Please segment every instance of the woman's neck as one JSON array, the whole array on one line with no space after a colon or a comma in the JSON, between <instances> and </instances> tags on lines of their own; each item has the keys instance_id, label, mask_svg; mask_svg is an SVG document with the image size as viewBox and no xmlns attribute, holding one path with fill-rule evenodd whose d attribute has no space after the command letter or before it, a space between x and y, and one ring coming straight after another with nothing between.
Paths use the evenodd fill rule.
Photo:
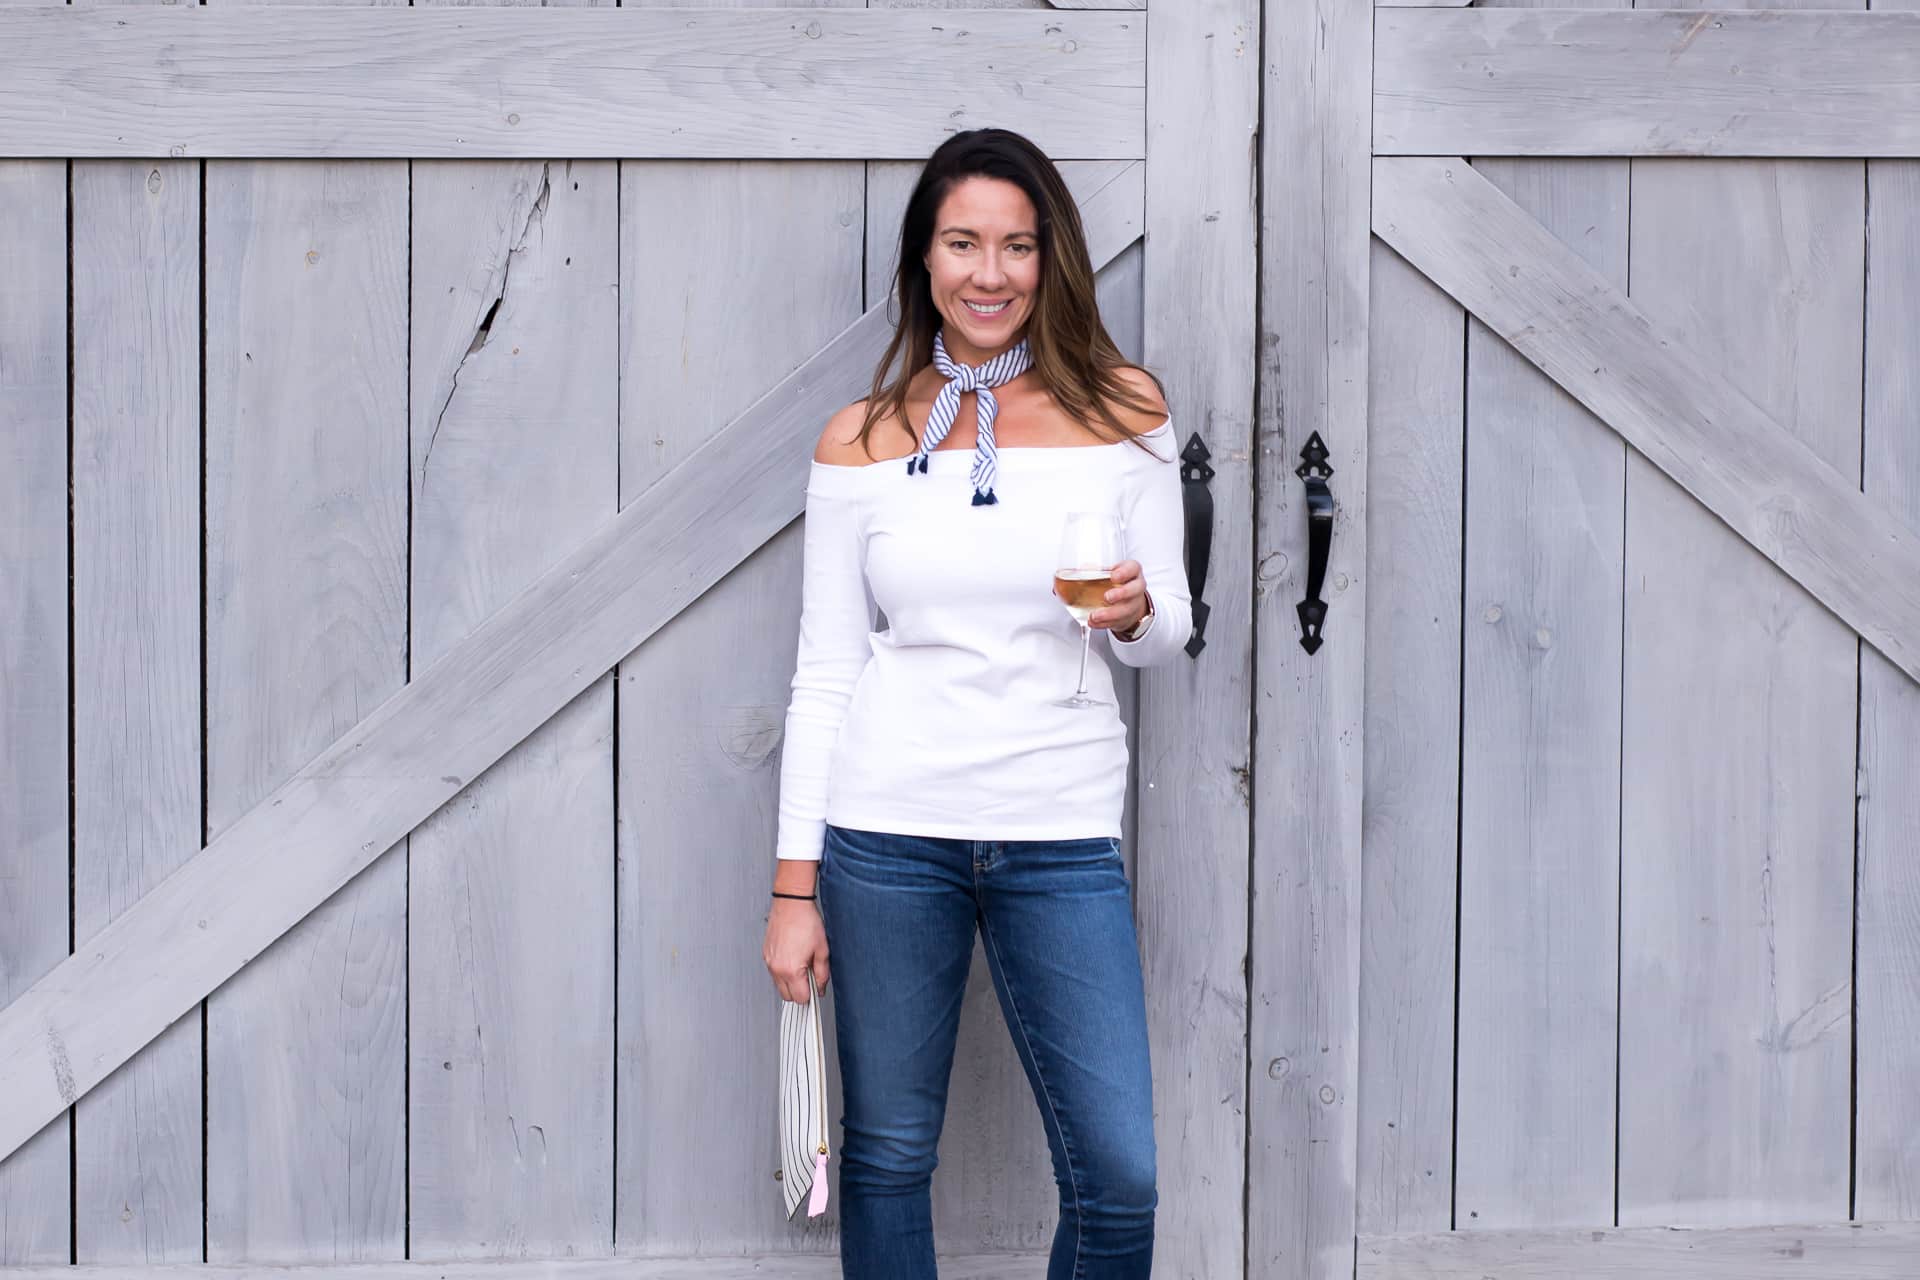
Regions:
<instances>
[{"instance_id":1,"label":"woman's neck","mask_svg":"<svg viewBox=\"0 0 1920 1280\"><path fill-rule=\"evenodd\" d=\"M1027 336L1024 327L1005 343L992 348L983 348L974 346L948 326L942 326L941 335L947 356L954 362L972 367L977 367L1014 348Z\"/></svg>"}]
</instances>

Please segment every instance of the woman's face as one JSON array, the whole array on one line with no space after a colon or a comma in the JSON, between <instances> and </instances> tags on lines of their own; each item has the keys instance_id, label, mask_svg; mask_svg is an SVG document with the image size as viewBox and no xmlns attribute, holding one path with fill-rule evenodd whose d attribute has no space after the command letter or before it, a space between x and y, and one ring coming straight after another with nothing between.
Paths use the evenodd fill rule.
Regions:
<instances>
[{"instance_id":1,"label":"woman's face","mask_svg":"<svg viewBox=\"0 0 1920 1280\"><path fill-rule=\"evenodd\" d=\"M935 219L932 240L924 258L934 304L944 319L944 342L950 358L975 366L1013 345L1022 334L1031 314L1041 272L1038 218L1032 202L1020 187L1006 180L977 176L955 183L941 204Z\"/></svg>"}]
</instances>

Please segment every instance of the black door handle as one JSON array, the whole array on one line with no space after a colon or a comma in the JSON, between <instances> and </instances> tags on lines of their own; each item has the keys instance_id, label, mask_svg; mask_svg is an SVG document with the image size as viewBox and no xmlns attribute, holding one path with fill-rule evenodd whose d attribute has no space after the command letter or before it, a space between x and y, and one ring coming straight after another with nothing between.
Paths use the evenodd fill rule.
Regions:
<instances>
[{"instance_id":1,"label":"black door handle","mask_svg":"<svg viewBox=\"0 0 1920 1280\"><path fill-rule=\"evenodd\" d=\"M1196 658L1205 645L1204 630L1210 609L1201 598L1209 564L1212 515L1212 501L1208 483L1215 474L1207 461L1211 455L1197 431L1181 453L1181 477L1185 523L1185 558L1192 613L1192 632L1185 648L1190 657Z\"/></svg>"},{"instance_id":2,"label":"black door handle","mask_svg":"<svg viewBox=\"0 0 1920 1280\"><path fill-rule=\"evenodd\" d=\"M1333 472L1324 443L1316 431L1312 433L1302 451L1303 461L1296 471L1305 484L1309 541L1309 563L1306 595L1296 608L1303 630L1301 645L1311 655L1323 644L1321 632L1328 606L1320 597L1329 556L1335 507L1327 481Z\"/></svg>"}]
</instances>

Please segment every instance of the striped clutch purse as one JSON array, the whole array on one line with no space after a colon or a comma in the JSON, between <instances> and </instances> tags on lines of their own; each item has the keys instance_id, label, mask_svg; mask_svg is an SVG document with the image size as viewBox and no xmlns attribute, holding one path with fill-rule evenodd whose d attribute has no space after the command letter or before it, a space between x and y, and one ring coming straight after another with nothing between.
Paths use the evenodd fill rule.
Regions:
<instances>
[{"instance_id":1,"label":"striped clutch purse","mask_svg":"<svg viewBox=\"0 0 1920 1280\"><path fill-rule=\"evenodd\" d=\"M782 1001L779 1065L781 1178L788 1219L793 1220L804 1199L809 1219L825 1211L828 1193L827 1083L819 990L809 969L810 1000L805 1003Z\"/></svg>"}]
</instances>

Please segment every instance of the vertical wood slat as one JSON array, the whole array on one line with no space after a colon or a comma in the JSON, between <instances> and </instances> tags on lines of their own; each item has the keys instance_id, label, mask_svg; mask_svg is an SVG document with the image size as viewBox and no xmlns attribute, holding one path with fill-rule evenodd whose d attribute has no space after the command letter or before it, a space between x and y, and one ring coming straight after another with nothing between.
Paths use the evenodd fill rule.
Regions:
<instances>
[{"instance_id":1,"label":"vertical wood slat","mask_svg":"<svg viewBox=\"0 0 1920 1280\"><path fill-rule=\"evenodd\" d=\"M1920 1218L1920 1003L1920 860L1915 857L1920 821L1920 792L1911 783L1920 773L1920 686L1869 645L1862 652L1857 828L1857 1083L1854 1217L1908 1221ZM1920 160L1867 160L1868 248L1862 477L1867 494L1920 531L1920 429L1913 412L1920 390ZM1874 0L1874 9L1920 9L1920 0Z\"/></svg>"},{"instance_id":2,"label":"vertical wood slat","mask_svg":"<svg viewBox=\"0 0 1920 1280\"><path fill-rule=\"evenodd\" d=\"M1103 322L1124 356L1138 366L1144 361L1144 296L1145 244L1137 241L1097 273L1096 290ZM1141 766L1141 749L1139 703L1139 670L1116 660L1110 646L1101 651L1112 675L1119 711L1128 730L1129 773L1122 816L1123 838L1123 859L1129 878L1137 887L1139 778ZM1092 167L1094 162L1074 162L1062 167L1066 173L1082 167Z\"/></svg>"},{"instance_id":3,"label":"vertical wood slat","mask_svg":"<svg viewBox=\"0 0 1920 1280\"><path fill-rule=\"evenodd\" d=\"M1260 319L1254 564L1229 556L1215 598L1233 602L1252 568L1256 681L1253 686L1251 1020L1248 1027L1247 1274L1345 1279L1354 1267L1358 1120L1362 805L1367 614L1369 203L1373 7L1370 0L1316 0L1307 13L1285 0L1269 0L1265 41L1231 56L1265 68L1259 202ZM1315 431L1328 448L1336 513L1323 597L1329 606L1321 648L1311 655L1302 647L1297 605L1306 592L1309 558L1301 450Z\"/></svg>"},{"instance_id":4,"label":"vertical wood slat","mask_svg":"<svg viewBox=\"0 0 1920 1280\"><path fill-rule=\"evenodd\" d=\"M204 827L202 798L200 250L202 166L197 162L76 162L71 170L74 325L73 538L74 644L74 936L81 947L117 914L200 849ZM77 1262L198 1262L203 1226L202 1015L195 1009L78 1103L75 1130L74 1201Z\"/></svg>"},{"instance_id":5,"label":"vertical wood slat","mask_svg":"<svg viewBox=\"0 0 1920 1280\"><path fill-rule=\"evenodd\" d=\"M1614 1222L1620 773L1620 693L1626 445L1610 429L1475 318L1468 325L1464 651L1455 1225L1462 1230ZM1627 285L1628 161L1481 158L1474 167L1623 292ZM1510 7L1538 7L1533 0L1482 0Z\"/></svg>"},{"instance_id":6,"label":"vertical wood slat","mask_svg":"<svg viewBox=\"0 0 1920 1280\"><path fill-rule=\"evenodd\" d=\"M66 164L60 161L0 161L0 283L0 714L0 957L0 1008L17 998L68 955L69 784L68 470ZM0 1264L63 1263L70 1261L70 1120L50 1123L0 1163Z\"/></svg>"},{"instance_id":7,"label":"vertical wood slat","mask_svg":"<svg viewBox=\"0 0 1920 1280\"><path fill-rule=\"evenodd\" d=\"M75 936L80 946L202 847L201 733L200 272L201 175L199 162L77 161L73 164L74 455L74 633ZM203 1243L201 1012L192 1010L78 1103L76 1130L76 1253L82 1263L199 1262Z\"/></svg>"},{"instance_id":8,"label":"vertical wood slat","mask_svg":"<svg viewBox=\"0 0 1920 1280\"><path fill-rule=\"evenodd\" d=\"M396 161L217 161L206 170L206 504L207 821L210 840L407 681L407 165ZM405 854L378 860L239 971L207 1000L207 1253L210 1260L354 1260L401 1257L405 1245Z\"/></svg>"},{"instance_id":9,"label":"vertical wood slat","mask_svg":"<svg viewBox=\"0 0 1920 1280\"><path fill-rule=\"evenodd\" d=\"M1464 651L1456 1225L1463 1229L1613 1223L1619 832L1620 694L1624 441L1476 319L1469 322ZM1627 172L1625 160L1482 160L1479 171L1624 291L1626 280Z\"/></svg>"},{"instance_id":10,"label":"vertical wood slat","mask_svg":"<svg viewBox=\"0 0 1920 1280\"><path fill-rule=\"evenodd\" d=\"M614 1008L613 684L610 674L584 691L413 832L408 843L410 1257L593 1255L612 1251ZM617 175L614 161L418 161L412 165L411 411L413 666L425 668L617 512Z\"/></svg>"},{"instance_id":11,"label":"vertical wood slat","mask_svg":"<svg viewBox=\"0 0 1920 1280\"><path fill-rule=\"evenodd\" d=\"M1097 273L1096 287L1099 309L1110 336L1126 358L1137 365L1144 361L1144 319L1143 292L1145 261L1144 243L1137 241ZM1111 672L1120 714L1128 729L1129 775L1122 815L1123 859L1130 880L1136 880L1138 861L1138 804L1140 761L1139 670L1117 660L1109 646L1100 651ZM1070 162L1062 167L1067 174L1099 167L1119 167L1111 162ZM981 981L989 979L983 971Z\"/></svg>"},{"instance_id":12,"label":"vertical wood slat","mask_svg":"<svg viewBox=\"0 0 1920 1280\"><path fill-rule=\"evenodd\" d=\"M776 1110L765 1083L775 1078L779 1000L760 960L778 802L778 757L798 620L801 530L797 521L769 541L619 665L619 1036L616 1243L619 1252L661 1254L763 1248L831 1249L838 1213L799 1227L786 1222L778 1206ZM631 503L746 407L861 314L861 172L859 162L624 162L621 215L621 504ZM716 1074L710 1057L690 1046L740 1045L738 1069ZM714 1117L726 1117L731 1141L712 1143Z\"/></svg>"},{"instance_id":13,"label":"vertical wood slat","mask_svg":"<svg viewBox=\"0 0 1920 1280\"><path fill-rule=\"evenodd\" d=\"M801 527L797 521L756 551L617 668L622 732L618 757L619 991L616 1248L629 1255L784 1247L831 1250L839 1215L793 1227L779 1212L774 1110L761 1083L775 1078L778 1002L759 956L778 800L778 754L799 609ZM624 162L621 167L620 504L625 506L860 314L861 179L858 162ZM685 1046L716 1041L751 1046L739 1072L719 1076ZM721 1146L705 1140L712 1115L735 1116L737 1141ZM765 1195L714 1195L714 1187L755 1188ZM829 1088L838 1090L837 1056L829 1043ZM779 316L774 325L742 325L749 314ZM861 7L857 0L828 0L812 7ZM769 235L765 219L777 209L778 235Z\"/></svg>"},{"instance_id":14,"label":"vertical wood slat","mask_svg":"<svg viewBox=\"0 0 1920 1280\"><path fill-rule=\"evenodd\" d=\"M837 1214L800 1226L787 1224L778 1207L775 1110L764 1083L775 1078L778 1002L760 958L778 798L778 754L799 609L800 525L776 535L620 665L620 1016L617 1244L621 1252L651 1254L770 1247L830 1248ZM860 179L858 163L657 162L623 164L622 237L621 443L623 505L635 498L859 315ZM736 1071L714 1073L710 1058L688 1047L722 1043L746 1048ZM727 1116L731 1142L709 1141L715 1116ZM773 325L741 323L747 314L780 317ZM766 231L770 210L780 210L779 235Z\"/></svg>"},{"instance_id":15,"label":"vertical wood slat","mask_svg":"<svg viewBox=\"0 0 1920 1280\"><path fill-rule=\"evenodd\" d=\"M1254 436L1255 278L1258 218L1254 147L1260 84L1260 7L1256 0L1193 0L1155 7L1148 29L1148 100L1156 105L1148 129L1144 352L1148 366L1162 377L1180 444L1201 433L1212 453L1213 538L1207 597L1212 610L1202 654L1141 673L1139 835L1135 886L1153 1060L1160 1204L1156 1227L1157 1270L1219 1279L1243 1274L1247 1158L1248 949L1251 661L1251 618L1244 586L1250 575Z\"/></svg>"},{"instance_id":16,"label":"vertical wood slat","mask_svg":"<svg viewBox=\"0 0 1920 1280\"><path fill-rule=\"evenodd\" d=\"M613 1234L614 984L613 678L610 674L585 690L408 837L408 1198L410 1258L610 1254ZM423 669L618 511L618 175L615 161L426 161L411 164L410 412L413 669Z\"/></svg>"},{"instance_id":17,"label":"vertical wood slat","mask_svg":"<svg viewBox=\"0 0 1920 1280\"><path fill-rule=\"evenodd\" d=\"M1628 1225L1844 1221L1848 1214L1850 957L1857 639L1846 626L1643 457L1628 457L1623 739L1619 1223ZM1864 212L1861 161L1642 159L1633 161L1631 292L1637 304L1671 321L1699 353L1845 475L1858 474Z\"/></svg>"},{"instance_id":18,"label":"vertical wood slat","mask_svg":"<svg viewBox=\"0 0 1920 1280\"><path fill-rule=\"evenodd\" d=\"M1368 353L1366 705L1362 873L1361 1042L1356 1228L1361 1235L1398 1235L1449 1229L1452 1205L1455 923L1464 469L1464 311L1448 294L1377 241L1371 249Z\"/></svg>"}]
</instances>

